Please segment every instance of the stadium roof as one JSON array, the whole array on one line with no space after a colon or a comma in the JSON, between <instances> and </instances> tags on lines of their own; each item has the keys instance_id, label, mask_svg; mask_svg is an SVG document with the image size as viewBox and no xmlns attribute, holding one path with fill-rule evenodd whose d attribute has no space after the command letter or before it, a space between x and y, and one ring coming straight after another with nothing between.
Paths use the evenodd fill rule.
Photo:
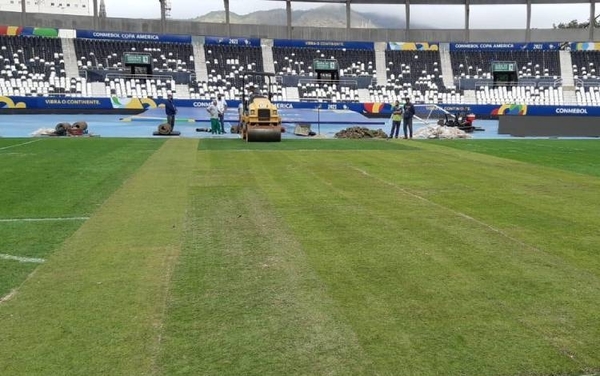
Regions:
<instances>
[{"instance_id":1,"label":"stadium roof","mask_svg":"<svg viewBox=\"0 0 600 376\"><path fill-rule=\"evenodd\" d=\"M470 7L473 5L526 5L526 39L530 41L532 9L532 5L537 4L589 4L590 14L589 20L596 19L596 0L268 0L275 2L286 3L287 13L287 26L290 31L292 27L292 19L291 14L294 3L331 4L335 4L346 5L346 24L348 29L351 28L351 5L396 5L405 7L406 30L410 30L410 10L412 5L459 5L464 6L464 11L465 31L470 30ZM230 0L223 0L226 10L226 23L230 25L229 12L229 4ZM594 26L589 28L589 40L594 40Z\"/></svg>"},{"instance_id":2,"label":"stadium roof","mask_svg":"<svg viewBox=\"0 0 600 376\"><path fill-rule=\"evenodd\" d=\"M532 4L556 4L579 3L593 3L593 1L587 0L269 0L279 2L302 3L329 4L344 4L355 5L353 4L370 5L440 5L508 5L523 4L521 5Z\"/></svg>"}]
</instances>

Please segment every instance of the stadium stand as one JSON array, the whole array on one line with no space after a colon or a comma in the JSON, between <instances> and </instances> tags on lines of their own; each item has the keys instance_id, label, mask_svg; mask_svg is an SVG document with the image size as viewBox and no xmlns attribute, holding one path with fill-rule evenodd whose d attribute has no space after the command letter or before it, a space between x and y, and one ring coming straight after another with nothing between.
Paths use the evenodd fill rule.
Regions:
<instances>
[{"instance_id":1,"label":"stadium stand","mask_svg":"<svg viewBox=\"0 0 600 376\"><path fill-rule=\"evenodd\" d=\"M559 55L559 51L514 51L451 51L452 70L455 78L491 79L491 62L496 61L513 61L517 62L519 69L518 74L519 78L542 78L557 79L561 76Z\"/></svg>"},{"instance_id":2,"label":"stadium stand","mask_svg":"<svg viewBox=\"0 0 600 376\"><path fill-rule=\"evenodd\" d=\"M351 82L346 82L342 81L341 83L313 82L304 83L300 82L298 84L298 88L301 100L306 101L330 101L334 103L341 102L359 102L359 97L357 88L355 84Z\"/></svg>"},{"instance_id":3,"label":"stadium stand","mask_svg":"<svg viewBox=\"0 0 600 376\"><path fill-rule=\"evenodd\" d=\"M560 105L564 104L563 90L560 86L561 70L560 66L559 51L515 50L502 50L498 51L451 51L451 63L455 80L463 85L471 81L476 91L476 104L485 104L519 103L524 104L549 104ZM491 68L492 61L516 61L518 68L517 75L519 79L519 85L494 86Z\"/></svg>"},{"instance_id":4,"label":"stadium stand","mask_svg":"<svg viewBox=\"0 0 600 376\"><path fill-rule=\"evenodd\" d=\"M442 78L440 55L439 51L385 51L387 83L376 85L375 52L371 50L329 49L298 47L272 47L275 71L279 76L271 88L275 100L288 100L288 89L297 90L299 99L305 101L358 102L368 100L375 102L391 102L409 97L416 103L439 103L456 104L465 103L464 90L459 81L470 80L475 83L473 102L479 104L498 104L509 103L565 105L565 97L561 83L561 69L558 51L450 51L450 63L456 86L445 87ZM223 45L204 45L209 80L201 82L195 80L193 46L189 44L156 42L74 39L77 66L83 74L79 77L67 77L61 41L57 38L11 36L3 35L0 39L0 58L3 63L0 73L0 96L47 96L60 95L83 97L92 95L91 82L99 82L104 85L106 96L163 98L185 87L191 99L211 99L220 94L226 99L239 99L242 93L241 78L248 71L264 71L262 47ZM577 87L570 101L582 105L600 105L600 76L596 70L600 63L600 51L571 51L573 77ZM148 53L152 56L154 76L148 79L126 76L129 72L122 64L123 53L132 51ZM493 86L490 65L493 60L518 62L519 85ZM317 81L311 65L314 58L336 59L340 67L340 78L339 82ZM266 91L265 83L258 81L253 84ZM98 76L91 72L102 72Z\"/></svg>"},{"instance_id":5,"label":"stadium stand","mask_svg":"<svg viewBox=\"0 0 600 376\"><path fill-rule=\"evenodd\" d=\"M581 105L594 106L600 105L600 76L597 71L597 67L600 67L600 51L571 51L572 66L574 79L577 84L575 96L576 95L577 104Z\"/></svg>"},{"instance_id":6,"label":"stadium stand","mask_svg":"<svg viewBox=\"0 0 600 376\"><path fill-rule=\"evenodd\" d=\"M11 96L49 96L57 94L76 96L86 96L89 91L89 86L84 78L75 78L67 79L63 57L61 41L55 38L9 36L2 35L0 39L0 59L2 63L2 68L0 72L0 94Z\"/></svg>"},{"instance_id":7,"label":"stadium stand","mask_svg":"<svg viewBox=\"0 0 600 376\"><path fill-rule=\"evenodd\" d=\"M190 98L197 99L214 99L219 93L226 99L239 99L242 93L240 87L242 83L242 77L246 72L253 71L261 72L264 70L263 66L262 51L260 47L244 46L218 45L204 45L208 75L208 82L194 80L190 85ZM278 96L283 96L283 91L282 87L274 86L273 91ZM263 90L268 89L259 83L256 84Z\"/></svg>"},{"instance_id":8,"label":"stadium stand","mask_svg":"<svg viewBox=\"0 0 600 376\"><path fill-rule=\"evenodd\" d=\"M78 65L80 69L89 70L105 70L124 71L126 70L122 63L122 58L124 53L133 51L147 53L152 55L154 71L160 74L170 72L189 72L194 70L188 68L188 64L193 67L194 58L191 44L129 41L114 41L79 39L74 39L75 47L78 58Z\"/></svg>"},{"instance_id":9,"label":"stadium stand","mask_svg":"<svg viewBox=\"0 0 600 376\"><path fill-rule=\"evenodd\" d=\"M556 87L548 86L544 87L534 86L502 86L496 87L485 85L479 88L476 92L477 104L508 104L513 103L517 104L540 105L564 105L563 87Z\"/></svg>"},{"instance_id":10,"label":"stadium stand","mask_svg":"<svg viewBox=\"0 0 600 376\"><path fill-rule=\"evenodd\" d=\"M86 77L90 82L101 81L105 83L106 94L134 98L144 98L148 97L165 98L168 93L176 93L176 82L188 84L193 70L188 67L194 65L193 51L191 44L136 41L122 41L74 39L78 67L81 72L85 72ZM121 63L125 52L140 52L150 54L152 58L154 78L146 80L128 76L129 70Z\"/></svg>"},{"instance_id":11,"label":"stadium stand","mask_svg":"<svg viewBox=\"0 0 600 376\"><path fill-rule=\"evenodd\" d=\"M571 51L571 55L573 66L573 72L574 78L586 81L596 81L600 82L600 77L595 69L600 66L600 51Z\"/></svg>"},{"instance_id":12,"label":"stadium stand","mask_svg":"<svg viewBox=\"0 0 600 376\"><path fill-rule=\"evenodd\" d=\"M439 103L456 104L464 103L464 94L455 88L446 88L441 91L434 85L424 88L413 88L409 83L389 82L387 85L370 87L369 90L370 100L373 102L383 102L390 103L398 100L402 103L406 97L409 97L413 103L430 103L435 104Z\"/></svg>"},{"instance_id":13,"label":"stadium stand","mask_svg":"<svg viewBox=\"0 0 600 376\"><path fill-rule=\"evenodd\" d=\"M439 68L441 65L438 51L392 51L388 50L386 53L386 60L388 65L387 70L387 78L390 80L400 81L404 83L409 83L413 86L424 85L436 85L439 87L443 87L442 77Z\"/></svg>"},{"instance_id":14,"label":"stadium stand","mask_svg":"<svg viewBox=\"0 0 600 376\"><path fill-rule=\"evenodd\" d=\"M442 80L440 56L438 51L395 51L389 50L385 52L387 64L386 72L387 76L387 84L369 87L369 93L372 101L393 101L398 100L403 101L405 97L410 97L414 103L464 103L463 93L454 87L445 87Z\"/></svg>"},{"instance_id":15,"label":"stadium stand","mask_svg":"<svg viewBox=\"0 0 600 376\"><path fill-rule=\"evenodd\" d=\"M160 77L154 75L152 79L128 78L125 77L105 78L106 96L115 96L125 98L166 98L169 93L176 93L175 81L171 77L167 76Z\"/></svg>"},{"instance_id":16,"label":"stadium stand","mask_svg":"<svg viewBox=\"0 0 600 376\"><path fill-rule=\"evenodd\" d=\"M374 51L366 50L326 49L295 47L273 47L273 55L276 72L281 75L301 75L316 78L316 74L313 70L312 64L314 59L320 58L327 59L337 59L340 70L340 78L367 76L372 77L375 73L375 56Z\"/></svg>"},{"instance_id":17,"label":"stadium stand","mask_svg":"<svg viewBox=\"0 0 600 376\"><path fill-rule=\"evenodd\" d=\"M225 79L221 78L211 78L208 82L198 81L191 81L189 89L189 95L191 99L206 100L215 99L220 93L225 100L238 99L242 98L242 93L241 89ZM284 89L280 83L276 83L271 85L271 92L273 95L273 100L281 101L286 100L285 92ZM257 80L257 84L261 91L266 92L268 91L268 87L261 81ZM233 81L241 83L241 73ZM256 84L252 82L247 84L245 89L249 90L249 86Z\"/></svg>"},{"instance_id":18,"label":"stadium stand","mask_svg":"<svg viewBox=\"0 0 600 376\"><path fill-rule=\"evenodd\" d=\"M335 102L342 101L355 102L359 101L358 89L369 87L375 76L375 52L371 50L353 49L325 49L301 47L273 47L273 56L276 74L283 76L283 82L288 86L297 86L300 100L307 101L322 101L327 100ZM334 59L338 61L340 81L334 84L326 81L319 82L313 68L313 60L318 58L327 59ZM290 77L298 78L296 81Z\"/></svg>"},{"instance_id":19,"label":"stadium stand","mask_svg":"<svg viewBox=\"0 0 600 376\"><path fill-rule=\"evenodd\" d=\"M577 104L581 105L590 106L600 106L600 85L591 85L589 86L578 86L575 93L577 101Z\"/></svg>"}]
</instances>

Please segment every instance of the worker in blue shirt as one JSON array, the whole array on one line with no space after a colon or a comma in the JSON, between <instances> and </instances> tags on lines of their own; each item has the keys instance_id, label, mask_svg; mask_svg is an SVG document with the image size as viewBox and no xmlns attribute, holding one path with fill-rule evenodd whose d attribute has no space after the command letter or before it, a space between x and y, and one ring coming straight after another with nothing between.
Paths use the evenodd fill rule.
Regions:
<instances>
[{"instance_id":1,"label":"worker in blue shirt","mask_svg":"<svg viewBox=\"0 0 600 376\"><path fill-rule=\"evenodd\" d=\"M410 134L408 134L411 140L413 137L413 126L412 121L415 114L415 107L411 102L408 96L404 105L403 106L403 127L404 139L407 139L407 127Z\"/></svg>"},{"instance_id":2,"label":"worker in blue shirt","mask_svg":"<svg viewBox=\"0 0 600 376\"><path fill-rule=\"evenodd\" d=\"M173 97L171 93L169 93L167 97L167 101L165 104L165 111L167 118L167 122L171 127L171 133L174 129L175 121L175 116L177 113L177 109L174 104L173 101Z\"/></svg>"}]
</instances>

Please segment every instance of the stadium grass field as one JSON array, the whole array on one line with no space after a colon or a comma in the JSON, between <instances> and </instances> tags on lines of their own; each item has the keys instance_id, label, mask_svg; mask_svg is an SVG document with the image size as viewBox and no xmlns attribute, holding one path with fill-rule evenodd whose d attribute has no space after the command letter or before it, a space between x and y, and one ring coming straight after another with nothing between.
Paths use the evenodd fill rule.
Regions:
<instances>
[{"instance_id":1,"label":"stadium grass field","mask_svg":"<svg viewBox=\"0 0 600 376\"><path fill-rule=\"evenodd\" d=\"M0 139L0 298L0 375L580 375L600 372L600 145L596 140L500 140L412 141L288 140L275 144L247 144L239 140L155 139Z\"/></svg>"}]
</instances>

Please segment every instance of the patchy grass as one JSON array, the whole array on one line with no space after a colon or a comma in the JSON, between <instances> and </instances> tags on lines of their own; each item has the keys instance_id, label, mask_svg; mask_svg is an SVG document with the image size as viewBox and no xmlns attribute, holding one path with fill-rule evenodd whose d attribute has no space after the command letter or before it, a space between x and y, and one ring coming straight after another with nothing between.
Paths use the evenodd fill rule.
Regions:
<instances>
[{"instance_id":1,"label":"patchy grass","mask_svg":"<svg viewBox=\"0 0 600 376\"><path fill-rule=\"evenodd\" d=\"M70 217L85 217L90 215L153 153L163 142L158 140L128 139L72 139L0 139L0 168L3 177L0 183L0 219L24 219ZM24 257L46 258L82 224L83 220L45 222L0 222L0 253ZM39 265L0 259L0 298L19 285Z\"/></svg>"},{"instance_id":2,"label":"patchy grass","mask_svg":"<svg viewBox=\"0 0 600 376\"><path fill-rule=\"evenodd\" d=\"M59 374L252 375L441 375L573 375L600 372L600 261L597 256L600 181L594 172L585 172L594 146L546 141L515 146L513 140L479 144L429 141L399 142L393 141L299 140L274 144L250 144L234 140L176 140L169 140L62 245L10 301L0 304L1 373L13 375ZM230 152L237 148L248 152L232 161ZM32 240L25 249L41 254ZM377 144L373 151L359 148Z\"/></svg>"},{"instance_id":3,"label":"patchy grass","mask_svg":"<svg viewBox=\"0 0 600 376\"><path fill-rule=\"evenodd\" d=\"M195 140L169 140L119 189L98 209L94 215L53 254L19 290L14 297L0 306L0 337L4 339L0 344L0 351L5 355L0 360L2 374L19 375L53 374L57 375L106 374L148 374L153 372L162 330L162 323L171 267L178 254L190 175L192 170L197 146Z\"/></svg>"},{"instance_id":4,"label":"patchy grass","mask_svg":"<svg viewBox=\"0 0 600 376\"><path fill-rule=\"evenodd\" d=\"M422 150L394 153L375 151L358 154L347 151L249 153L233 164L222 153L201 152L192 200L189 234L176 272L168 311L164 352L161 360L165 374L384 374L459 375L576 374L600 369L598 351L600 332L593 323L599 319L600 267L592 244L600 243L596 229L600 222L596 193L600 187L597 179L534 165L447 149L432 143L413 143Z\"/></svg>"},{"instance_id":5,"label":"patchy grass","mask_svg":"<svg viewBox=\"0 0 600 376\"><path fill-rule=\"evenodd\" d=\"M407 150L414 149L405 143L395 142L384 139L310 139L285 139L280 142L261 143L259 142L246 142L240 139L202 139L199 144L199 150L242 150L246 151L253 150L269 150L273 151L282 150L310 151L329 150Z\"/></svg>"}]
</instances>

